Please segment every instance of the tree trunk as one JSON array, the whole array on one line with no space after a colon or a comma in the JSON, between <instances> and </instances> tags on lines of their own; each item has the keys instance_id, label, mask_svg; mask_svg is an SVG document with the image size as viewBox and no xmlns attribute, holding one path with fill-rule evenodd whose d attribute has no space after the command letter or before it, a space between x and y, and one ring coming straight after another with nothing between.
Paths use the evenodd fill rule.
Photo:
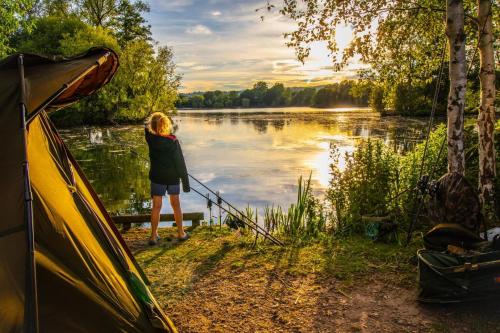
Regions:
<instances>
[{"instance_id":1,"label":"tree trunk","mask_svg":"<svg viewBox=\"0 0 500 333\"><path fill-rule=\"evenodd\" d=\"M478 42L480 58L480 78L481 92L478 120L479 148L479 186L480 198L486 218L491 221L494 217L494 186L496 173L495 158L494 136L495 120L495 65L494 56L492 19L491 4L491 0L478 0Z\"/></svg>"},{"instance_id":2,"label":"tree trunk","mask_svg":"<svg viewBox=\"0 0 500 333\"><path fill-rule=\"evenodd\" d=\"M466 63L465 44L464 21L464 9L462 0L447 0L447 12L446 33L448 38L450 62L449 65L450 89L448 99L447 113L448 117L447 127L448 143L448 172L456 172L463 175L465 170L464 146L463 141L463 123L465 103L466 81Z\"/></svg>"}]
</instances>

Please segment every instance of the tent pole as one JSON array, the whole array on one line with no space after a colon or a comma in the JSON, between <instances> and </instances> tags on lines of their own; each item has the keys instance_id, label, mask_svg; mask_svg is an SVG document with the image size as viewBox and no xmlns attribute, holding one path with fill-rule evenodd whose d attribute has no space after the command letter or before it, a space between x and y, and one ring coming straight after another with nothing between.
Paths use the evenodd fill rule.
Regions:
<instances>
[{"instance_id":1,"label":"tent pole","mask_svg":"<svg viewBox=\"0 0 500 333\"><path fill-rule=\"evenodd\" d=\"M19 102L23 148L23 158L22 166L23 170L24 186L25 216L27 248L26 265L25 309L24 318L24 327L26 332L34 333L38 333L38 300L37 293L36 270L34 240L33 215L33 204L31 186L29 174L29 166L27 152L26 108L26 97L23 54L18 56L19 81L21 92L21 99Z\"/></svg>"}]
</instances>

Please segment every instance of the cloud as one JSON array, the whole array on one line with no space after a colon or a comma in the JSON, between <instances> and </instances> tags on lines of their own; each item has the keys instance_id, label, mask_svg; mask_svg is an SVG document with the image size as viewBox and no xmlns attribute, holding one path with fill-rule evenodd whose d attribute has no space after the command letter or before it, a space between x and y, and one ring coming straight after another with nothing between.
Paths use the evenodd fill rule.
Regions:
<instances>
[{"instance_id":1,"label":"cloud","mask_svg":"<svg viewBox=\"0 0 500 333\"><path fill-rule=\"evenodd\" d=\"M300 74L300 70L302 66L302 64L297 61L293 59L289 59L287 60L279 60L274 62L273 64L273 68L272 72L275 74L287 74L296 75Z\"/></svg>"},{"instance_id":2,"label":"cloud","mask_svg":"<svg viewBox=\"0 0 500 333\"><path fill-rule=\"evenodd\" d=\"M196 71L200 71L207 70L213 68L213 66L199 65L197 66L190 67L192 68L190 69Z\"/></svg>"},{"instance_id":3,"label":"cloud","mask_svg":"<svg viewBox=\"0 0 500 333\"><path fill-rule=\"evenodd\" d=\"M191 68L195 66L196 66L196 62L179 62L181 63L177 63L177 67L184 68Z\"/></svg>"},{"instance_id":4,"label":"cloud","mask_svg":"<svg viewBox=\"0 0 500 333\"><path fill-rule=\"evenodd\" d=\"M150 0L149 5L153 8L159 9L167 11L179 11L183 10L187 7L193 5L193 0L171 0L167 1L163 0Z\"/></svg>"},{"instance_id":5,"label":"cloud","mask_svg":"<svg viewBox=\"0 0 500 333\"><path fill-rule=\"evenodd\" d=\"M197 25L189 27L186 29L186 33L190 34L199 35L208 35L212 34L212 31L206 26L201 24L197 24Z\"/></svg>"},{"instance_id":6,"label":"cloud","mask_svg":"<svg viewBox=\"0 0 500 333\"><path fill-rule=\"evenodd\" d=\"M251 87L256 81L264 80L270 83L281 82L288 86L322 85L339 81L344 77L353 77L360 67L359 60L353 61L359 66L348 66L342 74L331 70L332 62L324 43L315 43L312 48L310 58L303 64L297 61L294 50L286 47L283 33L293 31L296 23L282 16L277 12L255 12L256 8L262 7L263 0L174 0L170 1L158 0L150 0L151 10L147 18L152 27L153 37L162 44L166 44L173 47L175 59L179 73L183 75L181 91L186 92L204 90L239 90ZM337 29L337 38L343 38L343 42L350 40L351 34L349 28ZM264 21L259 20L262 14L266 15Z\"/></svg>"}]
</instances>

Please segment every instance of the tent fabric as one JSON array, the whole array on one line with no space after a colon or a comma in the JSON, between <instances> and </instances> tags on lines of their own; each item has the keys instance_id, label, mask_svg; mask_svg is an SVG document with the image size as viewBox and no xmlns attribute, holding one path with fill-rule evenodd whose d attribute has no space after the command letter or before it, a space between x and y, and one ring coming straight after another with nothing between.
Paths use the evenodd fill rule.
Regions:
<instances>
[{"instance_id":1,"label":"tent fabric","mask_svg":"<svg viewBox=\"0 0 500 333\"><path fill-rule=\"evenodd\" d=\"M55 57L51 59L31 54L23 54L27 95L27 110L28 114L40 109L50 98L56 92L68 85L67 90L59 97L44 108L48 111L56 110L75 102L84 97L90 95L111 80L118 67L118 56L112 50L104 48L92 48L84 54L70 58ZM1 79L5 78L5 85L12 85L13 90L20 87L9 80L13 77L17 77L18 55L13 55L0 62Z\"/></svg>"},{"instance_id":2,"label":"tent fabric","mask_svg":"<svg viewBox=\"0 0 500 333\"><path fill-rule=\"evenodd\" d=\"M45 111L41 111L29 124L27 139L27 152L33 196L33 213L35 241L35 253L38 293L38 315L40 332L176 332L174 325L164 314L146 286L138 266L89 183L52 125ZM0 178L2 182L0 201L3 217L0 223L0 332L23 332L27 243L25 232L22 163L22 135L18 105L19 99L19 77L11 56L0 64L0 77L8 76L9 80L0 80L0 139L2 143L0 150ZM38 57L27 57L25 72L30 79L27 84L29 111L33 113L40 105L50 110L74 102L80 97L91 93L110 80L117 66L109 49L95 49L73 60L65 59L58 62ZM46 101L65 84L67 89L48 106ZM46 82L46 86L40 87L43 75L58 82ZM115 62L100 69L94 65L99 60L102 66L109 61ZM78 68L67 75L63 69ZM36 77L29 72L36 68ZM65 81L54 73L65 76Z\"/></svg>"},{"instance_id":3,"label":"tent fabric","mask_svg":"<svg viewBox=\"0 0 500 333\"><path fill-rule=\"evenodd\" d=\"M6 323L16 323L18 329L23 322L24 314L24 302L26 273L26 265L25 261L28 255L28 251L26 239L24 213L25 208L24 193L24 181L22 165L23 161L23 133L21 129L21 114L19 110L19 103L21 96L19 88L19 74L17 68L7 68L0 70L0 182L1 186L0 197L0 204L2 216L0 220L0 332L16 332L20 329L11 330L13 326Z\"/></svg>"}]
</instances>

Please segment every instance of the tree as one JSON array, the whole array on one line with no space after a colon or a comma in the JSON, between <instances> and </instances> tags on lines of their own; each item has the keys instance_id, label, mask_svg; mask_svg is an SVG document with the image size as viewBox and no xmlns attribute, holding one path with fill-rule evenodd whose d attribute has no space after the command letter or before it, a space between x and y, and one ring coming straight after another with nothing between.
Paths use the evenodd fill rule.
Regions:
<instances>
[{"instance_id":1,"label":"tree","mask_svg":"<svg viewBox=\"0 0 500 333\"><path fill-rule=\"evenodd\" d=\"M490 216L494 210L494 195L495 191L494 187L496 174L494 135L495 123L495 75L494 42L492 19L492 4L490 0L478 0L477 10L478 26L478 42L480 58L480 103L478 119L479 151L479 182L480 198L486 213L486 218L492 219Z\"/></svg>"},{"instance_id":2,"label":"tree","mask_svg":"<svg viewBox=\"0 0 500 333\"><path fill-rule=\"evenodd\" d=\"M239 93L238 91L230 91L229 94L229 99L231 104L226 106L230 107L235 107L240 106L240 102Z\"/></svg>"},{"instance_id":3,"label":"tree","mask_svg":"<svg viewBox=\"0 0 500 333\"><path fill-rule=\"evenodd\" d=\"M175 65L173 61L173 52L171 48L167 46L160 46L156 52L156 56L151 62L148 81L149 85L149 107L148 114L159 111L165 112L169 112L173 111L175 107L174 104L177 98L177 90L180 84L181 77L175 73ZM145 40L138 42L144 44Z\"/></svg>"},{"instance_id":4,"label":"tree","mask_svg":"<svg viewBox=\"0 0 500 333\"><path fill-rule=\"evenodd\" d=\"M450 83L447 112L448 116L447 121L448 155L448 172L456 172L463 175L465 172L465 161L463 135L463 129L464 125L463 121L465 105L465 95L467 84L465 42L466 36L464 30L464 26L465 18L463 4L462 0L447 0L446 34L448 38L449 53L450 61L449 69Z\"/></svg>"},{"instance_id":5,"label":"tree","mask_svg":"<svg viewBox=\"0 0 500 333\"><path fill-rule=\"evenodd\" d=\"M31 32L24 31L17 35L12 42L17 51L49 55L54 55L73 54L72 49L77 46L70 45L66 45L68 49L64 52L61 48L61 42L64 38L69 39L77 33L90 34L89 27L77 17L73 14L68 16L48 16L37 19L34 23L34 27Z\"/></svg>"},{"instance_id":6,"label":"tree","mask_svg":"<svg viewBox=\"0 0 500 333\"><path fill-rule=\"evenodd\" d=\"M207 107L213 107L215 103L215 92L213 91L208 91L203 94L204 100L204 105Z\"/></svg>"},{"instance_id":7,"label":"tree","mask_svg":"<svg viewBox=\"0 0 500 333\"><path fill-rule=\"evenodd\" d=\"M478 122L480 166L479 171L480 195L483 205L493 205L494 190L493 185L496 174L494 138L493 132L495 125L495 57L500 54L495 48L494 35L499 33L499 25L493 25L494 18L498 19L498 14L492 12L493 2L489 0L465 1L465 7L470 11L477 9L477 18L464 10L464 0L446 0L446 8L441 8L441 2L434 0L419 0L408 2L394 0L352 1L306 0L300 1L284 0L280 12L298 22L297 29L286 36L290 39L287 45L295 48L298 58L303 61L309 54L311 41L326 41L338 68L356 54L361 55L361 60L372 65L376 77L384 84L386 96L398 98L385 98L385 100L400 102L402 87L412 94L419 90L414 90L415 80L424 82L436 72L439 49L434 46L439 44L444 26L448 40L449 68L450 85L447 108L448 118L448 157L449 171L463 174L465 169L463 134L463 120L467 91L466 54L466 38L473 40L474 36L464 29L466 18L477 25L477 35L480 57L480 102ZM347 24L354 28L354 39L342 54L340 61L337 61L336 53L338 49L335 39L335 29L340 24ZM446 13L446 25L441 24L441 13ZM468 52L475 54L475 47ZM400 90L388 91L395 88Z\"/></svg>"},{"instance_id":8,"label":"tree","mask_svg":"<svg viewBox=\"0 0 500 333\"><path fill-rule=\"evenodd\" d=\"M116 39L110 32L102 27L93 27L86 25L83 28L73 33L63 33L63 37L60 41L59 53L65 56L72 56L84 52L92 47L107 47L112 49L116 52L120 52L120 48Z\"/></svg>"},{"instance_id":9,"label":"tree","mask_svg":"<svg viewBox=\"0 0 500 333\"><path fill-rule=\"evenodd\" d=\"M172 111L177 98L177 90L180 82L180 78L175 72L175 66L173 62L173 54L171 49L167 47L159 47L156 55L154 50L148 42L143 40L139 40L130 43L124 48L121 54L121 69L117 74L116 78L110 85L110 89L116 90L112 95L118 97L115 112L108 117L118 120L133 120L138 121L157 111L166 112Z\"/></svg>"},{"instance_id":10,"label":"tree","mask_svg":"<svg viewBox=\"0 0 500 333\"><path fill-rule=\"evenodd\" d=\"M255 83L253 88L252 91L253 98L250 102L255 106L261 106L265 103L264 98L268 90L268 86L266 82L260 81L256 83Z\"/></svg>"},{"instance_id":11,"label":"tree","mask_svg":"<svg viewBox=\"0 0 500 333\"><path fill-rule=\"evenodd\" d=\"M325 87L318 90L315 96L314 101L314 106L319 107L328 107L332 105L333 101L332 91L329 87Z\"/></svg>"},{"instance_id":12,"label":"tree","mask_svg":"<svg viewBox=\"0 0 500 333\"><path fill-rule=\"evenodd\" d=\"M313 104L313 100L316 93L316 89L314 88L304 88L294 93L292 99L290 103L293 105L300 106L310 106Z\"/></svg>"},{"instance_id":13,"label":"tree","mask_svg":"<svg viewBox=\"0 0 500 333\"><path fill-rule=\"evenodd\" d=\"M280 83L276 83L269 89L268 89L264 97L264 101L265 105L270 106L279 106L284 105L284 101L283 96L285 92L284 84Z\"/></svg>"},{"instance_id":14,"label":"tree","mask_svg":"<svg viewBox=\"0 0 500 333\"><path fill-rule=\"evenodd\" d=\"M77 1L59 0L24 0L13 2L8 0L0 6L0 53L6 53L14 50L49 55L73 56L96 46L104 46L112 49L120 55L120 66L113 80L96 94L85 99L67 109L51 114L52 119L60 124L71 125L98 123L106 123L113 119L125 121L139 121L152 112L159 111L167 112L174 109L180 78L175 72L172 50L168 47L151 44L149 27L141 14L150 9L143 1L123 0L81 0ZM76 108L79 112L70 112Z\"/></svg>"},{"instance_id":15,"label":"tree","mask_svg":"<svg viewBox=\"0 0 500 333\"><path fill-rule=\"evenodd\" d=\"M43 17L48 16L56 16L62 18L66 17L70 15L74 14L72 6L69 0L43 0L40 5L39 15Z\"/></svg>"},{"instance_id":16,"label":"tree","mask_svg":"<svg viewBox=\"0 0 500 333\"><path fill-rule=\"evenodd\" d=\"M83 100L71 108L77 108L79 112L63 111L54 114L55 120L65 124L92 123L106 123L113 119L119 121L140 121L153 112L159 111L168 112L174 109L180 78L175 72L175 67L172 50L165 46L158 47L156 52L151 44L144 40L139 40L128 43L124 48L120 47L116 38L110 31L102 27L92 27L85 24L85 28L72 34L63 34L58 53L68 56L80 53L93 46L103 46L111 48L118 52L120 57L120 66L114 79L97 94Z\"/></svg>"},{"instance_id":17,"label":"tree","mask_svg":"<svg viewBox=\"0 0 500 333\"><path fill-rule=\"evenodd\" d=\"M119 3L115 0L79 0L79 9L80 13L85 20L90 24L94 26L108 27L109 25L113 23L113 18L117 15Z\"/></svg>"},{"instance_id":18,"label":"tree","mask_svg":"<svg viewBox=\"0 0 500 333\"><path fill-rule=\"evenodd\" d=\"M191 99L191 107L196 108L202 108L204 105L204 96L202 95L193 95Z\"/></svg>"},{"instance_id":19,"label":"tree","mask_svg":"<svg viewBox=\"0 0 500 333\"><path fill-rule=\"evenodd\" d=\"M374 85L371 90L370 93L369 101L369 105L372 109L373 110L380 113L385 111L384 104L384 90L382 86L378 85Z\"/></svg>"},{"instance_id":20,"label":"tree","mask_svg":"<svg viewBox=\"0 0 500 333\"><path fill-rule=\"evenodd\" d=\"M142 15L142 13L149 12L150 8L145 2L139 1L132 3L128 0L122 0L119 5L117 11L117 15L114 21L114 26L118 40L122 46L126 45L128 43L139 39L150 40L151 36L150 25L146 25L146 21Z\"/></svg>"},{"instance_id":21,"label":"tree","mask_svg":"<svg viewBox=\"0 0 500 333\"><path fill-rule=\"evenodd\" d=\"M21 30L30 31L33 26L33 22L30 18L29 15L35 3L35 0L2 0L0 7L0 58L2 58L13 50L10 44L10 40L13 35Z\"/></svg>"},{"instance_id":22,"label":"tree","mask_svg":"<svg viewBox=\"0 0 500 333\"><path fill-rule=\"evenodd\" d=\"M427 80L431 71L438 67L440 49L436 48L437 36L444 36L443 18L444 8L440 8L440 2L436 0L420 0L409 2L393 0L355 1L307 0L297 1L285 1L280 9L281 13L297 22L296 30L285 35L288 40L287 45L294 48L299 60L304 61L309 55L311 43L315 41L322 41L326 43L330 51L334 68L339 69L346 64L354 55L360 55L363 62L371 64L374 70L384 78L394 83L405 80L423 79ZM336 30L338 25L349 25L353 30L353 40L340 54L336 39Z\"/></svg>"},{"instance_id":23,"label":"tree","mask_svg":"<svg viewBox=\"0 0 500 333\"><path fill-rule=\"evenodd\" d=\"M411 86L414 82L415 77L426 80L437 69L440 49L435 47L436 43L443 34L442 14L446 11L448 20L446 27L450 48L450 78L452 82L448 102L449 126L449 155L450 171L464 172L463 140L463 115L466 83L465 62L465 44L464 21L465 17L462 0L448 0L446 8L440 8L440 2L431 0L418 0L410 3L395 0L353 1L305 0L301 2L284 0L280 12L298 22L296 30L286 35L289 39L288 46L295 48L298 58L303 61L309 54L311 41L326 41L337 69L346 64L348 60L357 54L361 55L361 60L372 65L377 74L390 82L405 82ZM338 49L335 37L336 26L346 24L353 28L353 41L345 48L339 60L336 54Z\"/></svg>"}]
</instances>

